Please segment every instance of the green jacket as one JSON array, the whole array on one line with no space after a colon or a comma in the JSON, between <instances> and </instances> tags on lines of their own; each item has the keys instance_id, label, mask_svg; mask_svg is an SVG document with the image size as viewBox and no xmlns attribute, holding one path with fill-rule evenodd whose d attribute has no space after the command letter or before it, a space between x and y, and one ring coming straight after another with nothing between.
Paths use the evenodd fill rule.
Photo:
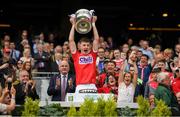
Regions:
<instances>
[{"instance_id":1,"label":"green jacket","mask_svg":"<svg viewBox=\"0 0 180 117\"><path fill-rule=\"evenodd\" d=\"M178 107L178 103L176 98L170 88L162 84L159 84L159 85L156 90L155 93L155 98L159 100L160 100L160 99L164 101L166 105L168 105L170 107Z\"/></svg>"}]
</instances>

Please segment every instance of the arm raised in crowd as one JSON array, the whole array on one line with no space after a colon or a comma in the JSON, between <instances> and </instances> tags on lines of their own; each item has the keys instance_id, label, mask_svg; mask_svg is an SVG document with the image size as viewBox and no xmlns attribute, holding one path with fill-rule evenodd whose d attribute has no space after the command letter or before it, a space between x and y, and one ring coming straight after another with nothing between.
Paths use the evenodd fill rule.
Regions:
<instances>
[{"instance_id":1,"label":"arm raised in crowd","mask_svg":"<svg viewBox=\"0 0 180 117\"><path fill-rule=\"evenodd\" d=\"M3 102L4 98L8 95L9 91L8 88L6 88L4 89L1 97L0 98L0 105L1 109L0 107L0 112L8 111L9 112L15 109L16 103L15 104L15 99L16 91L12 85L10 93L12 97L11 96L11 100L10 104L3 104Z\"/></svg>"},{"instance_id":2,"label":"arm raised in crowd","mask_svg":"<svg viewBox=\"0 0 180 117\"><path fill-rule=\"evenodd\" d=\"M124 62L120 68L119 74L118 83L119 84L123 82L123 76L124 78L123 74L124 76L124 71L126 63Z\"/></svg>"},{"instance_id":3,"label":"arm raised in crowd","mask_svg":"<svg viewBox=\"0 0 180 117\"><path fill-rule=\"evenodd\" d=\"M137 65L136 62L133 63L134 69L132 82L135 87L136 87L137 83L138 71Z\"/></svg>"},{"instance_id":4,"label":"arm raised in crowd","mask_svg":"<svg viewBox=\"0 0 180 117\"><path fill-rule=\"evenodd\" d=\"M7 109L5 110L10 111L14 110L16 105L15 100L16 91L14 87L12 85L11 89L10 93L11 91L11 97L12 95L10 105L7 105Z\"/></svg>"}]
</instances>

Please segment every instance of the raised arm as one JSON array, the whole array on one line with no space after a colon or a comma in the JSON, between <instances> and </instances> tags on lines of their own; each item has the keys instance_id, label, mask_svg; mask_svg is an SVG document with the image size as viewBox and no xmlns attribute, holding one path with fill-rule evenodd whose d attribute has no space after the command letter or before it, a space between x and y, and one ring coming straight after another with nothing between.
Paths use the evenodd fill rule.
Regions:
<instances>
[{"instance_id":1,"label":"raised arm","mask_svg":"<svg viewBox=\"0 0 180 117\"><path fill-rule=\"evenodd\" d=\"M133 64L134 67L134 71L132 83L133 83L136 88L137 83L138 71L137 65L135 61Z\"/></svg>"},{"instance_id":2,"label":"raised arm","mask_svg":"<svg viewBox=\"0 0 180 117\"><path fill-rule=\"evenodd\" d=\"M125 61L120 68L118 81L118 84L121 84L123 82L124 72L125 67L127 64Z\"/></svg>"},{"instance_id":3,"label":"raised arm","mask_svg":"<svg viewBox=\"0 0 180 117\"><path fill-rule=\"evenodd\" d=\"M93 33L94 37L93 46L93 51L96 52L98 51L99 43L99 36L95 23L97 19L97 16L93 16L92 23Z\"/></svg>"},{"instance_id":4,"label":"raised arm","mask_svg":"<svg viewBox=\"0 0 180 117\"><path fill-rule=\"evenodd\" d=\"M76 51L77 50L75 41L74 41L75 27L75 19L76 18L72 17L71 16L70 21L72 25L69 35L69 45L71 53L74 54Z\"/></svg>"},{"instance_id":5,"label":"raised arm","mask_svg":"<svg viewBox=\"0 0 180 117\"><path fill-rule=\"evenodd\" d=\"M4 89L2 94L1 99L0 106L4 106L4 107L0 109L0 111L10 111L14 110L16 105L15 100L16 91L12 85L11 90L10 92L7 87ZM7 97L5 96L8 95L9 91L12 97L11 98L10 104L3 104L3 100Z\"/></svg>"},{"instance_id":6,"label":"raised arm","mask_svg":"<svg viewBox=\"0 0 180 117\"><path fill-rule=\"evenodd\" d=\"M16 91L14 87L12 85L11 89L10 93L11 91L11 97L12 95L11 100L11 101L9 105L7 105L7 109L5 110L10 111L11 111L15 109L16 104L15 99Z\"/></svg>"}]
</instances>

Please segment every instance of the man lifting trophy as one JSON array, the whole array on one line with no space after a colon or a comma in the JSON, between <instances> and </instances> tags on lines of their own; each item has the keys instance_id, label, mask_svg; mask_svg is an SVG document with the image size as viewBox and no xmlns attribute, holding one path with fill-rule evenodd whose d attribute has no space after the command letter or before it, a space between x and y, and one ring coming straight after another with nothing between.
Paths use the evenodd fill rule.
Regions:
<instances>
[{"instance_id":1,"label":"man lifting trophy","mask_svg":"<svg viewBox=\"0 0 180 117\"><path fill-rule=\"evenodd\" d=\"M93 13L95 11L91 10L81 9L74 14L70 16L70 21L72 25L69 35L69 46L72 56L74 64L76 75L76 85L75 94L67 94L67 98L66 99L70 101L82 102L87 95L95 100L97 100L97 97L103 96L102 95L97 93L96 80L97 73L96 68L96 63L97 53L99 45L99 36L98 31L96 27L97 16L94 16ZM75 29L78 33L83 34L85 34L89 32L91 29L92 27L93 39L92 37L93 41L92 44L90 39L86 37L82 37L79 41L79 51L77 48L75 41ZM106 96L107 97L111 96L110 95ZM105 96L104 94L103 97Z\"/></svg>"},{"instance_id":2,"label":"man lifting trophy","mask_svg":"<svg viewBox=\"0 0 180 117\"><path fill-rule=\"evenodd\" d=\"M76 13L71 15L71 17L75 17L76 22L75 27L76 31L81 34L86 34L91 31L92 27L92 19L94 10L90 10L90 11L86 9L80 9L76 11Z\"/></svg>"},{"instance_id":3,"label":"man lifting trophy","mask_svg":"<svg viewBox=\"0 0 180 117\"><path fill-rule=\"evenodd\" d=\"M97 52L99 45L99 35L95 24L97 19L97 16L93 16L93 10L80 9L74 14L70 16L70 21L72 25L69 35L69 46L72 56L75 68L76 76L76 93L93 92L93 93L98 91L95 85L96 81L96 62ZM75 29L78 33L83 34L85 34L89 32L91 29L92 27L93 36L93 40L92 44L90 38L84 37L79 40L80 52L77 48L76 44L74 40L75 36Z\"/></svg>"}]
</instances>

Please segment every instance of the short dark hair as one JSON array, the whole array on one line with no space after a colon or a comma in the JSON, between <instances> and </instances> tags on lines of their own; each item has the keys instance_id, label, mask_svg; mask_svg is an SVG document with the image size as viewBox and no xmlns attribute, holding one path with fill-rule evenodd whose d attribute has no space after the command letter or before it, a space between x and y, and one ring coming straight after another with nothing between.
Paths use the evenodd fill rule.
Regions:
<instances>
[{"instance_id":1,"label":"short dark hair","mask_svg":"<svg viewBox=\"0 0 180 117\"><path fill-rule=\"evenodd\" d=\"M160 71L160 68L155 68L150 72L153 73L160 73L161 69Z\"/></svg>"},{"instance_id":2,"label":"short dark hair","mask_svg":"<svg viewBox=\"0 0 180 117\"><path fill-rule=\"evenodd\" d=\"M158 63L161 62L165 64L166 62L166 60L164 59L160 60L159 59Z\"/></svg>"},{"instance_id":3,"label":"short dark hair","mask_svg":"<svg viewBox=\"0 0 180 117\"><path fill-rule=\"evenodd\" d=\"M145 54L144 54L140 57L146 57L147 59L148 60L149 60L149 56Z\"/></svg>"},{"instance_id":4,"label":"short dark hair","mask_svg":"<svg viewBox=\"0 0 180 117\"><path fill-rule=\"evenodd\" d=\"M91 43L90 39L89 39L86 37L82 37L79 42L82 43L80 42L84 42Z\"/></svg>"},{"instance_id":5,"label":"short dark hair","mask_svg":"<svg viewBox=\"0 0 180 117\"><path fill-rule=\"evenodd\" d=\"M115 66L116 68L116 62L111 60L107 62L109 63L113 63Z\"/></svg>"},{"instance_id":6,"label":"short dark hair","mask_svg":"<svg viewBox=\"0 0 180 117\"><path fill-rule=\"evenodd\" d=\"M106 50L102 47L99 47L98 50L101 49L105 50L104 51Z\"/></svg>"},{"instance_id":7,"label":"short dark hair","mask_svg":"<svg viewBox=\"0 0 180 117\"><path fill-rule=\"evenodd\" d=\"M109 59L105 59L104 62L104 64L106 64L111 60Z\"/></svg>"}]
</instances>

